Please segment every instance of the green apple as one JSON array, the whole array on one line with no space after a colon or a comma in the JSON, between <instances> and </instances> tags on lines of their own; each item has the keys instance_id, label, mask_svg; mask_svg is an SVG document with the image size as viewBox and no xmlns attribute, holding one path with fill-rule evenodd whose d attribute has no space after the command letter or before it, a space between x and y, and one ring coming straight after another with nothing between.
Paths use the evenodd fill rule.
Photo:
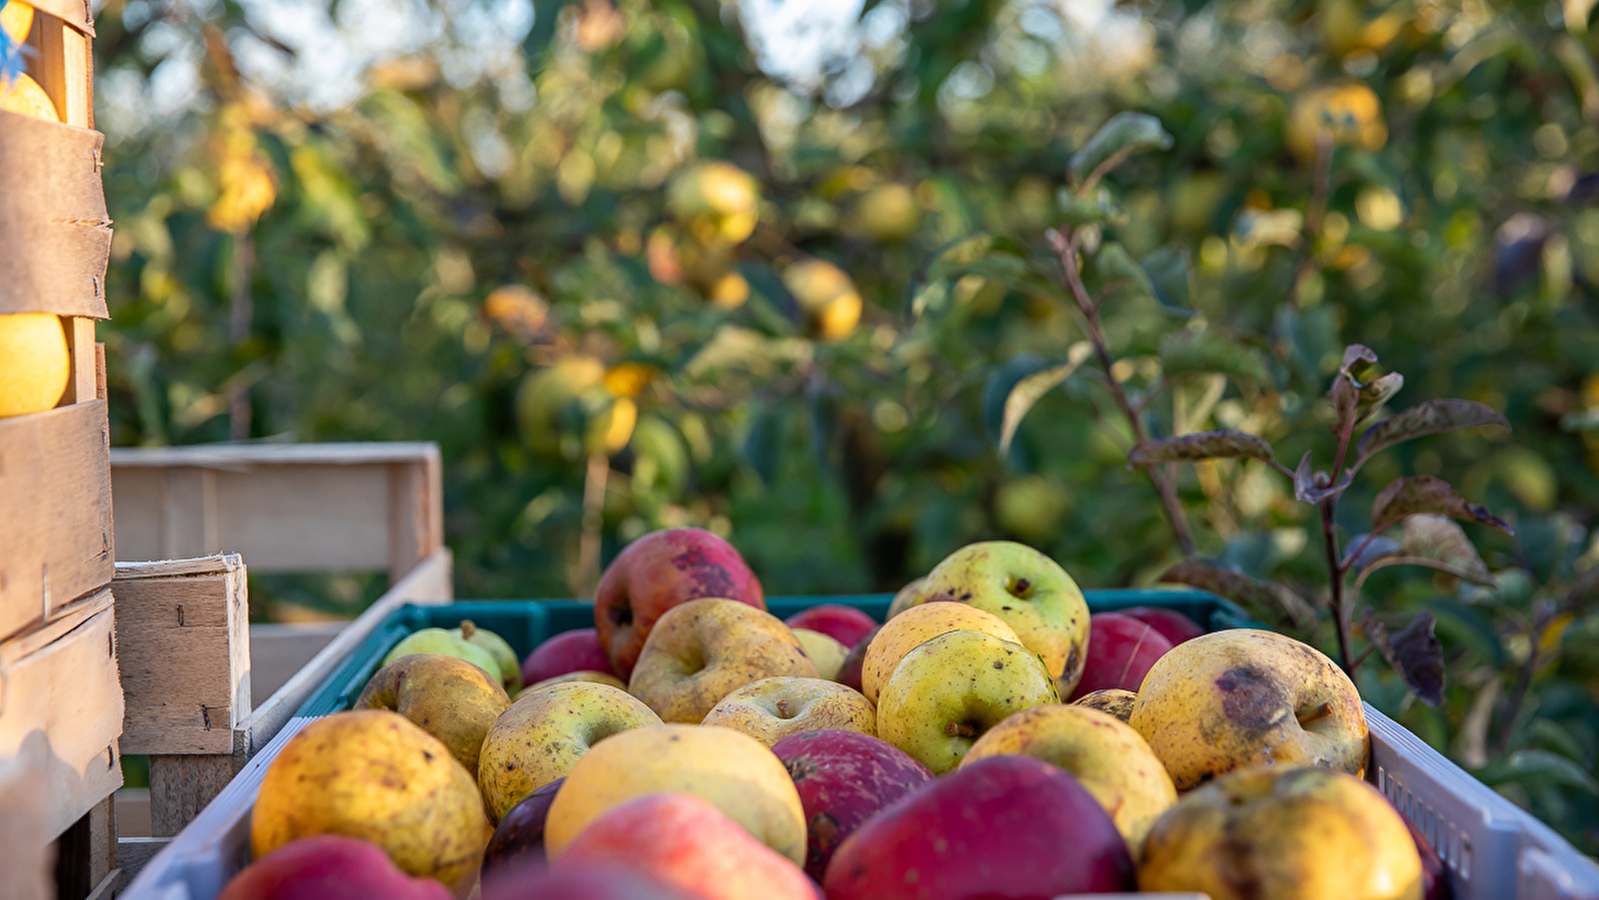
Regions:
<instances>
[{"instance_id":1,"label":"green apple","mask_svg":"<svg viewBox=\"0 0 1599 900\"><path fill-rule=\"evenodd\" d=\"M497 668L489 671L499 677L508 694L514 694L522 688L523 684L518 656L506 640L492 631L476 627L472 621L464 620L456 631L463 639L488 651L495 661Z\"/></svg>"},{"instance_id":2,"label":"green apple","mask_svg":"<svg viewBox=\"0 0 1599 900\"><path fill-rule=\"evenodd\" d=\"M463 659L476 665L492 676L500 678L501 672L498 662L488 650L463 638L459 629L425 628L415 632L400 641L382 661L380 668L385 667L403 656L426 653L441 654Z\"/></svg>"},{"instance_id":3,"label":"green apple","mask_svg":"<svg viewBox=\"0 0 1599 900\"><path fill-rule=\"evenodd\" d=\"M1060 702L1051 677L1038 657L1022 645L978 631L956 629L933 638L907 652L878 696L877 735L921 762L936 776L955 769L976 740L1010 715L1036 706Z\"/></svg>"},{"instance_id":4,"label":"green apple","mask_svg":"<svg viewBox=\"0 0 1599 900\"><path fill-rule=\"evenodd\" d=\"M926 577L918 593L920 603L944 600L967 603L996 615L1010 625L1024 646L1042 657L1062 696L1069 696L1082 676L1089 635L1089 611L1081 590L1065 570L1046 555L1023 544L1005 541L973 543L948 556Z\"/></svg>"}]
</instances>

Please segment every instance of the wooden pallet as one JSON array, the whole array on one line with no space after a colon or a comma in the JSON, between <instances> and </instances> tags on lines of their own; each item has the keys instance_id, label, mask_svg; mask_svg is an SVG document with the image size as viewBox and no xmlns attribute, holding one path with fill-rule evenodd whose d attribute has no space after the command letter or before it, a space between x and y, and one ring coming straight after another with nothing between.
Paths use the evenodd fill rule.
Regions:
<instances>
[{"instance_id":1,"label":"wooden pallet","mask_svg":"<svg viewBox=\"0 0 1599 900\"><path fill-rule=\"evenodd\" d=\"M329 445L237 445L112 450L111 459L119 553L165 560L152 563L118 563L116 583L127 707L123 751L150 756L149 835L118 834L118 857L125 883L216 796L281 729L351 650L388 614L405 603L447 603L452 596L451 554L442 544L442 493L438 449L433 444L337 444ZM249 629L245 566L256 572L389 571L392 586L374 605L334 634L323 630L310 642L288 629ZM255 691L252 655L264 645L267 658L299 652L297 672L273 677L275 691ZM275 648L267 638L282 635L293 647Z\"/></svg>"},{"instance_id":2,"label":"wooden pallet","mask_svg":"<svg viewBox=\"0 0 1599 900\"><path fill-rule=\"evenodd\" d=\"M0 111L0 314L47 313L61 317L72 359L68 387L55 410L0 420L0 810L0 820L25 836L0 829L0 897L36 900L53 894L69 899L108 895L116 881L112 793L121 783L119 738L123 717L111 583L114 559L103 348L95 343L95 320L107 318L104 281L112 237L101 177L103 137L93 129L92 22L87 0L30 0L36 11L25 57L28 73L42 86L60 115L59 123ZM55 868L43 865L54 841Z\"/></svg>"}]
</instances>

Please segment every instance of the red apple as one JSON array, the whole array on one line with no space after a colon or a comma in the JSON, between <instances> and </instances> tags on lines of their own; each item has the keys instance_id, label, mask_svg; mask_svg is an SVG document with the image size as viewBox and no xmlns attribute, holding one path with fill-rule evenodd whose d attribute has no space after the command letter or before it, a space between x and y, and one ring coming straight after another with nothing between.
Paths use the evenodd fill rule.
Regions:
<instances>
[{"instance_id":1,"label":"red apple","mask_svg":"<svg viewBox=\"0 0 1599 900\"><path fill-rule=\"evenodd\" d=\"M1099 613L1091 616L1089 645L1083 675L1070 698L1074 700L1094 691L1114 688L1137 692L1149 670L1159 658L1172 648L1173 644L1152 627L1137 619L1116 613Z\"/></svg>"},{"instance_id":2,"label":"red apple","mask_svg":"<svg viewBox=\"0 0 1599 900\"><path fill-rule=\"evenodd\" d=\"M565 782L564 777L543 785L515 804L500 821L489 840L482 864L484 874L499 868L544 862L546 858L544 846L544 827L548 811L556 793Z\"/></svg>"},{"instance_id":3,"label":"red apple","mask_svg":"<svg viewBox=\"0 0 1599 900\"><path fill-rule=\"evenodd\" d=\"M664 884L629 868L611 865L563 865L559 868L549 868L540 863L523 864L503 868L484 877L480 900L708 900L702 895Z\"/></svg>"},{"instance_id":4,"label":"red apple","mask_svg":"<svg viewBox=\"0 0 1599 900\"><path fill-rule=\"evenodd\" d=\"M218 900L367 900L372 897L382 897L386 900L452 900L452 894L440 882L421 878L413 879L398 868L381 848L361 840L338 835L323 834L300 839L279 847L248 866L230 881L218 896Z\"/></svg>"},{"instance_id":5,"label":"red apple","mask_svg":"<svg viewBox=\"0 0 1599 900\"><path fill-rule=\"evenodd\" d=\"M697 598L718 598L734 600L765 610L761 586L736 549L721 537L703 529L683 528L650 532L625 547L605 570L595 594L595 621L598 637L616 674L627 681L655 621L670 608Z\"/></svg>"},{"instance_id":6,"label":"red apple","mask_svg":"<svg viewBox=\"0 0 1599 900\"><path fill-rule=\"evenodd\" d=\"M600 642L596 628L569 631L554 635L543 642L522 662L521 671L523 684L530 685L555 677L579 671L593 671L616 675Z\"/></svg>"},{"instance_id":7,"label":"red apple","mask_svg":"<svg viewBox=\"0 0 1599 900\"><path fill-rule=\"evenodd\" d=\"M847 648L855 646L861 638L878 627L878 623L869 615L859 609L839 604L824 604L807 609L784 620L792 628L802 628L820 632L833 638Z\"/></svg>"},{"instance_id":8,"label":"red apple","mask_svg":"<svg viewBox=\"0 0 1599 900\"><path fill-rule=\"evenodd\" d=\"M784 763L799 792L807 824L807 852L805 870L820 881L838 845L866 821L890 804L933 780L925 766L886 741L863 734L840 730L818 730L790 736L777 742L771 749Z\"/></svg>"},{"instance_id":9,"label":"red apple","mask_svg":"<svg viewBox=\"0 0 1599 900\"><path fill-rule=\"evenodd\" d=\"M1452 892L1445 867L1439 856L1425 836L1408 818L1404 820L1415 844L1422 864L1423 876L1423 900L1450 900Z\"/></svg>"},{"instance_id":10,"label":"red apple","mask_svg":"<svg viewBox=\"0 0 1599 900\"><path fill-rule=\"evenodd\" d=\"M561 852L555 863L557 869L573 864L628 867L658 881L702 896L708 900L822 900L809 878L787 858L766 846L710 802L682 791L646 794L614 807L589 823Z\"/></svg>"},{"instance_id":11,"label":"red apple","mask_svg":"<svg viewBox=\"0 0 1599 900\"><path fill-rule=\"evenodd\" d=\"M834 680L857 691L862 691L862 673L866 652L872 640L882 627L877 625L857 642L846 656Z\"/></svg>"},{"instance_id":12,"label":"red apple","mask_svg":"<svg viewBox=\"0 0 1599 900\"><path fill-rule=\"evenodd\" d=\"M1108 814L1074 777L1042 760L1019 756L995 756L974 762L901 799L864 824L841 844L829 865L823 882L828 900L1048 900L1063 894L1114 892L1132 889L1134 866L1126 844Z\"/></svg>"},{"instance_id":13,"label":"red apple","mask_svg":"<svg viewBox=\"0 0 1599 900\"><path fill-rule=\"evenodd\" d=\"M1189 617L1174 610L1155 607L1145 607L1141 606L1118 610L1119 614L1129 616L1143 622L1153 628L1168 640L1174 646L1206 633L1206 630Z\"/></svg>"}]
</instances>

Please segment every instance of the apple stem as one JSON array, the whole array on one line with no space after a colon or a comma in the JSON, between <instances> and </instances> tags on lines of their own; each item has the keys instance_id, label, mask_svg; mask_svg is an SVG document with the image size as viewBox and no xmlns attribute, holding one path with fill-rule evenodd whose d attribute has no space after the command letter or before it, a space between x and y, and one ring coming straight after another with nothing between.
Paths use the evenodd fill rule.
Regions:
<instances>
[{"instance_id":1,"label":"apple stem","mask_svg":"<svg viewBox=\"0 0 1599 900\"><path fill-rule=\"evenodd\" d=\"M463 620L460 625L460 631L463 639L470 640L477 630L475 624L470 620Z\"/></svg>"}]
</instances>

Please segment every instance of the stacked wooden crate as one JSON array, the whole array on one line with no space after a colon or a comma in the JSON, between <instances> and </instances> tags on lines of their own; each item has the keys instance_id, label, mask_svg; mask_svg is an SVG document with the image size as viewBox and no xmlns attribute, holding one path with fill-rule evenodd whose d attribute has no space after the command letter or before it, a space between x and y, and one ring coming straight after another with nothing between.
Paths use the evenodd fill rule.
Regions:
<instances>
[{"instance_id":1,"label":"stacked wooden crate","mask_svg":"<svg viewBox=\"0 0 1599 900\"><path fill-rule=\"evenodd\" d=\"M46 313L61 316L71 352L71 377L58 407L44 412L0 419L0 805L33 811L37 841L59 840L55 875L61 896L75 898L109 890L114 862L114 828L109 797L122 782L118 743L123 719L111 591L114 564L107 406L104 396L103 352L95 342L95 320L107 318L104 285L111 235L101 178L102 136L92 130L92 24L86 0L34 0L35 14L25 56L28 72L47 92L62 122L0 111L0 313ZM0 864L8 895L29 896L37 863L8 869L6 861L29 853L25 845L0 838Z\"/></svg>"}]
</instances>

